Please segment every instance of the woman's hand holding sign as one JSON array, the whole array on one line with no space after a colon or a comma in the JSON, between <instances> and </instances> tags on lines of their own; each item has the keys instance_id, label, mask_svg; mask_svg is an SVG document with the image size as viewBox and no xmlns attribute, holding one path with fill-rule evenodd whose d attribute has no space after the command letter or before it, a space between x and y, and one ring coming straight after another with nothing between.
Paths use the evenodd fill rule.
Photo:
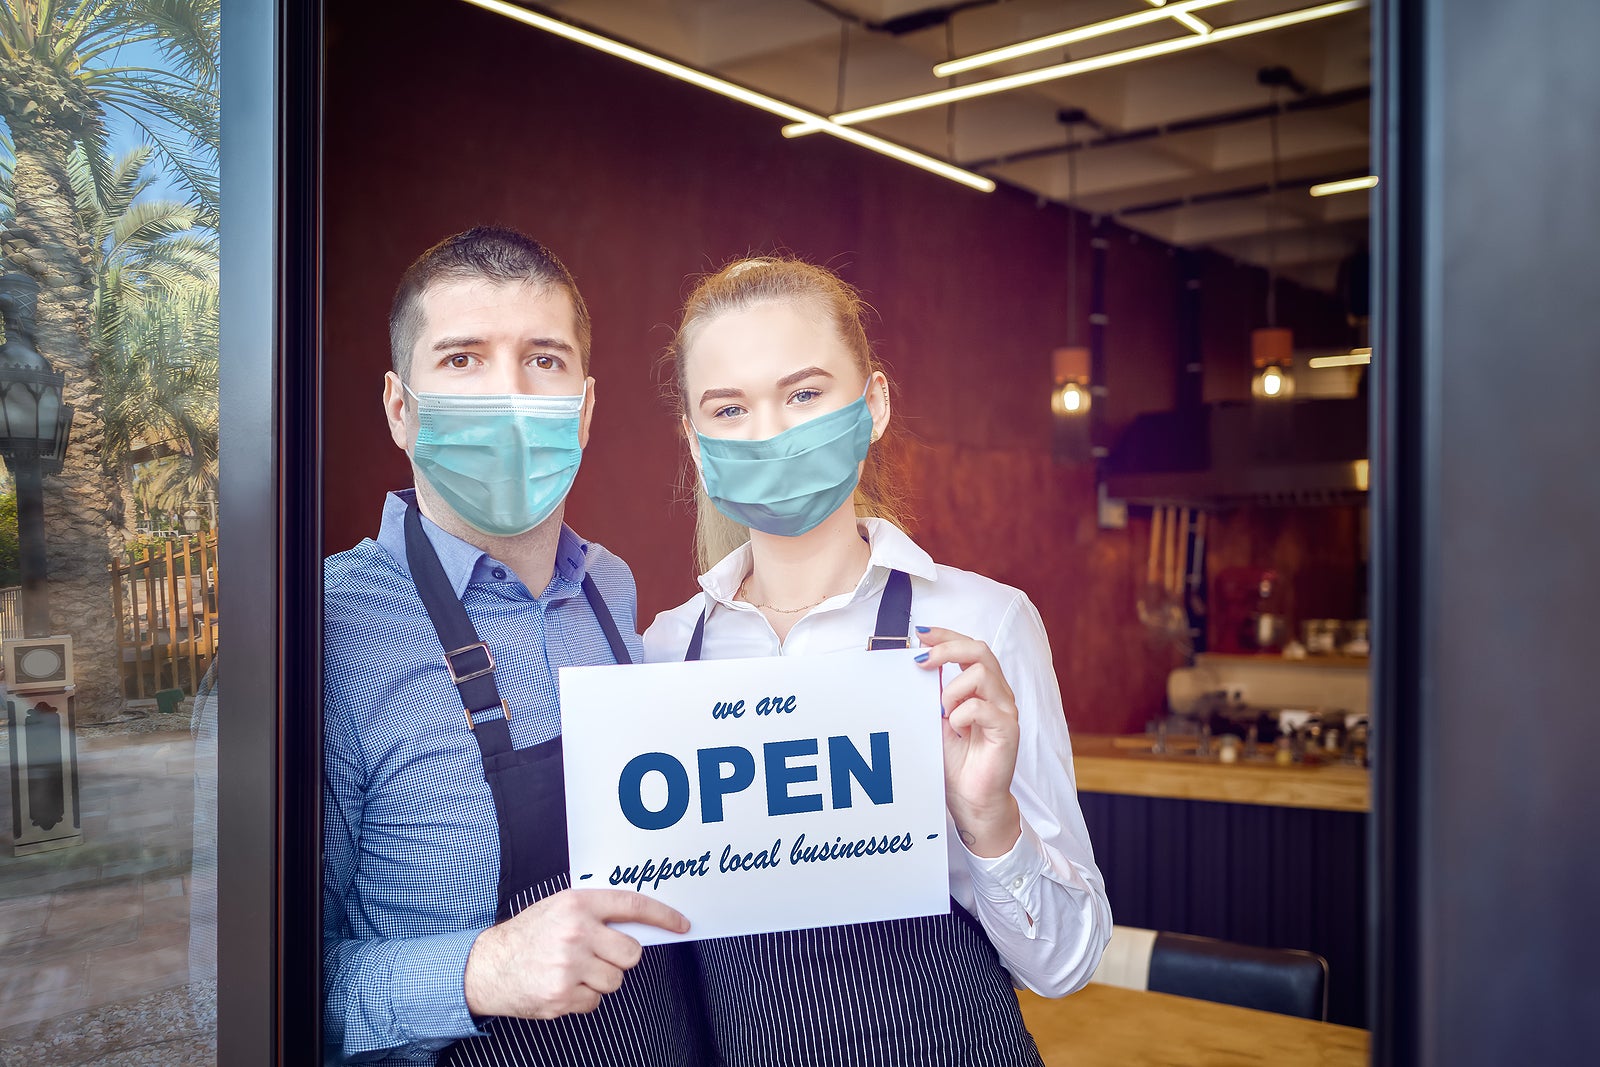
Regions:
<instances>
[{"instance_id":1,"label":"woman's hand holding sign","mask_svg":"<svg viewBox=\"0 0 1600 1067\"><path fill-rule=\"evenodd\" d=\"M678 933L687 932L690 923L681 913L639 892L605 889L567 890L546 897L478 936L469 955L464 978L468 1008L475 1014L551 1019L567 1014L592 1012L598 1006L602 995L619 989L625 973L639 962L642 950L639 941L610 927L609 922L640 922Z\"/></svg>"},{"instance_id":2,"label":"woman's hand holding sign","mask_svg":"<svg viewBox=\"0 0 1600 1067\"><path fill-rule=\"evenodd\" d=\"M925 669L936 669L949 662L963 667L962 673L941 691L947 804L963 841L974 855L990 859L1009 852L1021 834L1021 815L1010 788L1016 765L1020 730L1013 694L989 645L948 629L917 627L924 650L916 659Z\"/></svg>"}]
</instances>

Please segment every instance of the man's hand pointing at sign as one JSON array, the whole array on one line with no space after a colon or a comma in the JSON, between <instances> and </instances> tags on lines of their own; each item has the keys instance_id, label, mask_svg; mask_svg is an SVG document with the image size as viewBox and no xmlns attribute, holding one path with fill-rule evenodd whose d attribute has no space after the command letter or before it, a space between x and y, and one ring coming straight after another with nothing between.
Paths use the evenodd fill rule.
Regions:
<instances>
[{"instance_id":1,"label":"man's hand pointing at sign","mask_svg":"<svg viewBox=\"0 0 1600 1067\"><path fill-rule=\"evenodd\" d=\"M947 805L963 842L974 856L996 858L1010 851L1021 835L1021 814L1010 789L1016 766L1020 732L1014 696L988 644L946 629L917 626L924 651L915 658L926 669L937 669L950 662L963 667L962 673L942 689L943 741Z\"/></svg>"}]
</instances>

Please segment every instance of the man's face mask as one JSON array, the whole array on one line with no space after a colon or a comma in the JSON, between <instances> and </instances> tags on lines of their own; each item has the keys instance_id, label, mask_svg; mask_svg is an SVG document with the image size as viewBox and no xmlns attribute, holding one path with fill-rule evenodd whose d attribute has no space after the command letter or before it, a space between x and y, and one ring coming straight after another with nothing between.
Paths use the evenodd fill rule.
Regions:
<instances>
[{"instance_id":1,"label":"man's face mask","mask_svg":"<svg viewBox=\"0 0 1600 1067\"><path fill-rule=\"evenodd\" d=\"M580 426L587 385L583 393L570 396L507 394L481 395L407 392L415 399L419 428L410 458L433 490L471 527L495 536L514 536L545 522L571 489L581 459Z\"/></svg>"}]
</instances>

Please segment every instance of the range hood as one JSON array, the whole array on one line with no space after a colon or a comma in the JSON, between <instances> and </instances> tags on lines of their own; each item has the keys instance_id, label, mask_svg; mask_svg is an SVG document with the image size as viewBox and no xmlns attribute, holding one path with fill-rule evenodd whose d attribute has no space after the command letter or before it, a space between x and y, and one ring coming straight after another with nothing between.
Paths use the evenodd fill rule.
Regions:
<instances>
[{"instance_id":1,"label":"range hood","mask_svg":"<svg viewBox=\"0 0 1600 1067\"><path fill-rule=\"evenodd\" d=\"M1365 499L1368 469L1368 409L1363 396L1211 404L1175 411L1143 414L1132 421L1111 450L1104 464L1106 495L1135 504L1175 504L1212 510L1248 504L1295 506L1357 503Z\"/></svg>"}]
</instances>

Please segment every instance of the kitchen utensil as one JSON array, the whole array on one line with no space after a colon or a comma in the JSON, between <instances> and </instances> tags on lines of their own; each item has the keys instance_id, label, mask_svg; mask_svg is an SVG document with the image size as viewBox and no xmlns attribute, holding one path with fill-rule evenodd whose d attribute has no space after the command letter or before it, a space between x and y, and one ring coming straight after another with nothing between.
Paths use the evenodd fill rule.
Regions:
<instances>
[{"instance_id":1,"label":"kitchen utensil","mask_svg":"<svg viewBox=\"0 0 1600 1067\"><path fill-rule=\"evenodd\" d=\"M1192 572L1189 580L1188 599L1189 612L1194 616L1203 617L1207 612L1204 594L1205 568L1204 559L1207 514L1203 510L1196 515Z\"/></svg>"},{"instance_id":2,"label":"kitchen utensil","mask_svg":"<svg viewBox=\"0 0 1600 1067\"><path fill-rule=\"evenodd\" d=\"M1187 537L1187 510L1159 505L1152 508L1151 536L1145 585L1136 604L1140 621L1148 630L1151 643L1156 646L1171 644L1188 654L1192 646L1185 603L1186 568L1180 557Z\"/></svg>"},{"instance_id":3,"label":"kitchen utensil","mask_svg":"<svg viewBox=\"0 0 1600 1067\"><path fill-rule=\"evenodd\" d=\"M1145 584L1136 603L1139 618L1142 624L1153 631L1163 626L1162 605L1165 598L1160 583L1160 562L1164 545L1163 531L1165 514L1165 507L1156 506L1151 509L1151 527Z\"/></svg>"},{"instance_id":4,"label":"kitchen utensil","mask_svg":"<svg viewBox=\"0 0 1600 1067\"><path fill-rule=\"evenodd\" d=\"M1165 578L1166 595L1162 607L1162 638L1177 648L1186 656L1191 652L1192 646L1184 587L1187 580L1187 555L1190 511L1186 508L1174 508L1168 514L1168 549Z\"/></svg>"}]
</instances>

